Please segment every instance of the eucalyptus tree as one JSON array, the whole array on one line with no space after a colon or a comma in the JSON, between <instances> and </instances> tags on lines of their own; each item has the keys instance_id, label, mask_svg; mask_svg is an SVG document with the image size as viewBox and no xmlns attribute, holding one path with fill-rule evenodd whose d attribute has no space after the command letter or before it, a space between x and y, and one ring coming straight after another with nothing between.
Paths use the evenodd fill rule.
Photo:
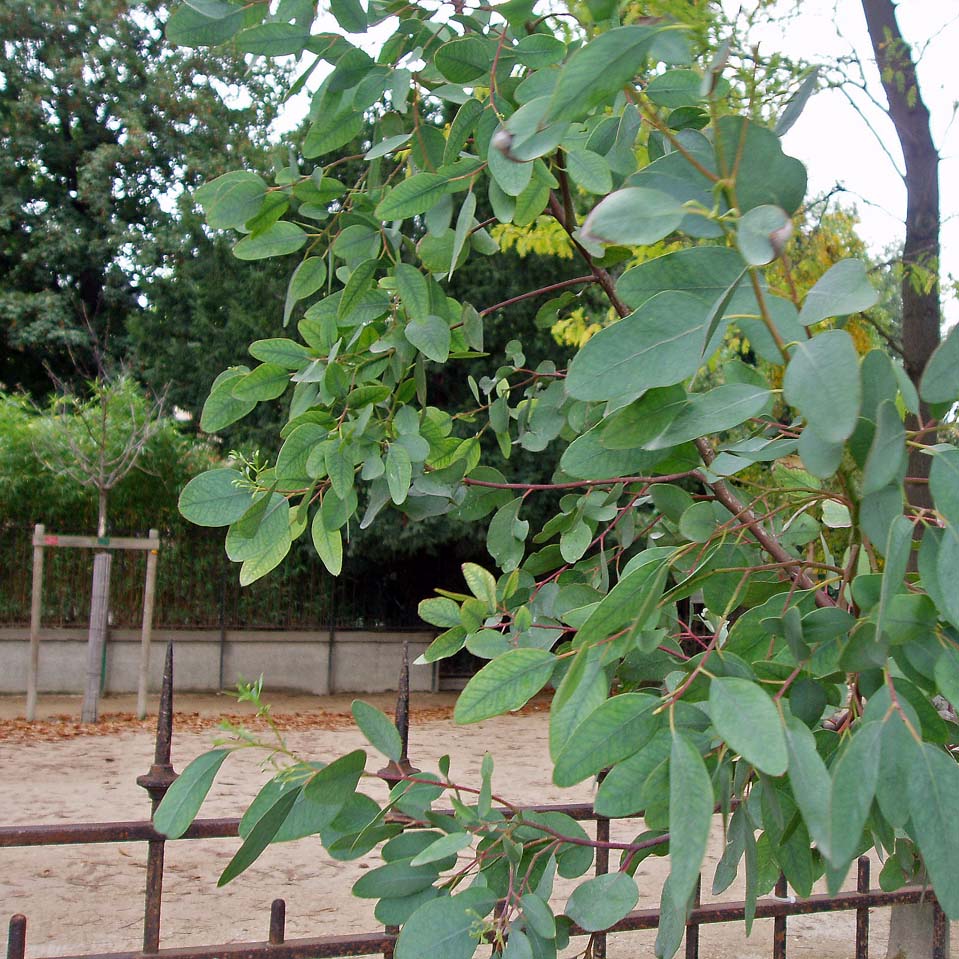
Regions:
<instances>
[{"instance_id":1,"label":"eucalyptus tree","mask_svg":"<svg viewBox=\"0 0 959 959\"><path fill-rule=\"evenodd\" d=\"M723 91L724 48L706 63L693 58L682 23L660 18L622 23L612 3L535 10L534 0L437 13L419 4L335 2L336 33L314 26L312 2L249 6L197 0L175 9L166 31L174 44L230 43L253 55L297 55L317 83L302 151L270 181L245 168L212 180L197 193L211 226L242 232L233 252L243 260L285 255L294 263L284 313L296 332L250 344L254 364L229 367L214 383L201 420L213 432L284 396L290 403L276 458L214 470L194 479L181 494L181 512L199 525L226 527L226 549L246 584L277 567L298 537L309 537L326 568L339 572L344 539L397 510L409 524L439 513L484 527L490 562L462 566L464 587L423 600L419 614L441 631L422 659L429 664L465 648L487 662L458 697L454 719L471 724L515 709L552 685L548 763L560 788L603 776L594 804L604 817L644 813L646 832L622 844L611 875L581 881L564 903L552 896L554 877L584 878L597 844L568 816L529 814L494 785L491 756L476 783L453 773L454 756L423 774L402 767L399 739L385 715L358 701L353 716L373 747L393 761L397 781L384 805L364 793L365 749L317 765L289 755L244 816L241 847L220 878L228 883L270 843L318 833L330 855L345 860L381 846L385 863L356 882L355 894L377 900L376 917L400 928L396 956L472 956L483 938L502 956L555 956L571 935L615 927L637 903L636 867L648 854L670 854L656 952L669 957L679 947L714 816L722 815L727 845L712 885L720 893L745 868L747 926L781 869L801 896L821 877L836 891L856 856L873 846L887 856L881 883L891 889L925 869L946 914L959 917L959 767L946 745L955 739L954 715L936 704L959 703L959 607L953 586L959 554L956 446L937 442L937 425L959 395L955 333L933 353L917 383L883 351L857 348L850 319L877 301L862 260L841 259L801 295L788 269L791 220L805 200L806 169L779 144L811 88L805 84L770 127L732 111ZM520 326L500 353L487 354L483 328L492 304L452 297L449 281L467 260L494 252L493 221L526 229L545 216L568 237L567 276L513 298L537 303L540 322L588 289L618 318L587 340L564 367L531 354ZM185 830L230 751L229 743L188 766L156 814L157 827L173 837ZM547 482L507 481L499 467L518 450L559 452L558 466ZM334 152L373 119L359 180L342 182ZM930 457L930 507L905 497L910 449ZM622 270L637 249L678 235L689 244ZM762 365L717 359L732 336L745 337ZM468 400L454 409L435 384L459 374L468 380ZM531 502L553 496L552 516L533 527ZM379 22L390 25L375 56L363 34ZM389 811L427 827L405 833ZM703 601L694 617L679 612L693 596Z\"/></svg>"}]
</instances>

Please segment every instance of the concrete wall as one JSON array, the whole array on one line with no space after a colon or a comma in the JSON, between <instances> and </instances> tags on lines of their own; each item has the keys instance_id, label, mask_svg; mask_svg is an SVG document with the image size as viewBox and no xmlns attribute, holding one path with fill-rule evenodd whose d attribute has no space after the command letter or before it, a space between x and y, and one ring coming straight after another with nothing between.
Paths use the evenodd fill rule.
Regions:
<instances>
[{"instance_id":1,"label":"concrete wall","mask_svg":"<svg viewBox=\"0 0 959 959\"><path fill-rule=\"evenodd\" d=\"M356 693L395 690L399 674L404 640L408 640L411 663L434 639L431 632L382 632L351 630L336 631L331 644L328 631L227 630L223 636L216 630L154 630L151 648L150 691L159 689L166 643L174 642L176 689L183 691L210 691L234 687L239 679L254 680L263 674L265 685L272 690L289 690L324 695L334 692ZM40 693L82 693L86 658L87 629L50 629L41 630L38 684ZM105 689L111 693L136 692L141 651L139 630L111 629L106 652ZM30 637L28 628L0 628L0 693L24 694L25 690ZM410 667L411 688L416 692L436 689L435 665Z\"/></svg>"}]
</instances>

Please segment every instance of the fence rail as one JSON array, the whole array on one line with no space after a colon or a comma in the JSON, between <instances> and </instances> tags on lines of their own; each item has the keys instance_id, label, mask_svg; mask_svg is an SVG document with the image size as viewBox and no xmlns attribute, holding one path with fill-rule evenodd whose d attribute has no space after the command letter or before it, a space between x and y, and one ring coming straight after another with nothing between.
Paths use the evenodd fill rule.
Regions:
<instances>
[{"instance_id":1,"label":"fence rail","mask_svg":"<svg viewBox=\"0 0 959 959\"><path fill-rule=\"evenodd\" d=\"M153 828L152 819L142 821L0 826L0 848L89 843L148 842L142 950L63 956L57 959L333 959L375 954L392 959L398 929L392 927L366 933L285 939L285 901L274 899L269 918L269 932L267 940L160 948L160 912L162 897L164 849L167 839ZM870 889L870 861L865 857L858 859L857 890L798 898L789 895L785 877L779 878L774 895L761 898L755 903L755 919L774 919L772 959L787 959L787 921L789 916L855 911L856 915L855 959L869 959L869 909L929 901L934 912L933 959L945 959L947 920L930 889L914 885L892 892ZM136 780L149 794L153 812L176 776L170 764L173 680L172 645L168 647L155 746L155 760L148 773ZM747 904L741 900L701 904L699 885L686 924L685 959L699 958L699 928L704 925L741 921L747 916ZM591 933L573 925L570 936L592 936L592 958L606 959L607 934L656 929L659 923L659 909L636 909L603 933ZM610 819L597 815L590 803L526 806L524 811L563 812L579 820L594 820L597 841L608 841ZM212 818L195 821L183 836L174 841L237 837L239 818ZM18 914L10 918L7 959L27 959L27 917ZM397 720L404 745L408 737L408 671L401 673ZM609 872L608 849L596 848L596 874Z\"/></svg>"}]
</instances>

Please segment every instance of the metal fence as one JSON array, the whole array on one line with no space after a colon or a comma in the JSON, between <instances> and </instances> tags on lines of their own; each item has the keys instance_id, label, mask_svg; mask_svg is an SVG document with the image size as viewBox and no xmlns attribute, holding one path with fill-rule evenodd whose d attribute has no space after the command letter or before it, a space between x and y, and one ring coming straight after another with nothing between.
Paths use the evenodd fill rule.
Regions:
<instances>
[{"instance_id":1,"label":"metal fence","mask_svg":"<svg viewBox=\"0 0 959 959\"><path fill-rule=\"evenodd\" d=\"M144 895L143 949L139 951L65 956L57 959L321 959L378 954L392 959L398 929L390 927L364 933L285 939L285 903L281 898L272 902L266 940L160 948L160 924L166 838L154 829L151 821L0 826L0 848L70 844L144 842L148 844L146 884ZM759 899L755 906L755 919L774 919L772 959L786 959L788 916L851 911L856 912L855 959L869 959L869 909L930 901L934 909L933 959L945 959L947 919L929 889L912 885L893 892L870 889L870 862L865 856L858 861L857 890L803 898L791 897L784 877L780 877L773 896ZM173 715L172 645L168 648L152 767L136 781L148 792L152 813L176 776L170 761ZM700 886L686 923L685 958L699 959L699 930L702 925L743 921L747 910L745 902L700 903ZM560 811L580 821L594 821L597 845L595 867L596 874L608 873L610 820L597 815L589 803L522 807L530 812ZM655 929L659 922L659 909L636 909L605 932L591 933L574 926L570 935L591 938L589 955L596 959L606 959L607 934ZM178 841L237 837L240 819L236 818L197 819ZM26 959L28 919L19 913L10 919L7 959ZM396 719L404 745L408 738L408 682L401 677Z\"/></svg>"},{"instance_id":2,"label":"metal fence","mask_svg":"<svg viewBox=\"0 0 959 959\"><path fill-rule=\"evenodd\" d=\"M229 561L224 551L223 530L189 529L161 535L154 623L157 628L196 627L298 629L361 628L405 628L422 625L415 610L419 601L432 592L431 569L424 569L422 563L398 564L395 568L377 571L373 585L370 576L350 567L349 559L341 577L330 577L314 554L298 542L281 566L256 583L240 588L237 565ZM92 551L84 549L51 550L44 563L42 623L47 627L79 626L88 623L92 570ZM23 626L30 622L32 528L0 527L0 626ZM141 623L145 566L142 555L119 553L114 558L111 576L111 625L135 627Z\"/></svg>"}]
</instances>

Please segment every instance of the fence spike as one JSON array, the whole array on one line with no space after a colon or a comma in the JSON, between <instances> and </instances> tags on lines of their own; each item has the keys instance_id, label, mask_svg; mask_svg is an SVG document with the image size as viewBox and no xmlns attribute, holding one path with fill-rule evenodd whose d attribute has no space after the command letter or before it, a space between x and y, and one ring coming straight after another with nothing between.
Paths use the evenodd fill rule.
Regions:
<instances>
[{"instance_id":1,"label":"fence spike","mask_svg":"<svg viewBox=\"0 0 959 959\"><path fill-rule=\"evenodd\" d=\"M271 907L269 937L269 943L272 945L280 945L284 943L285 939L286 911L286 904L283 898L272 900Z\"/></svg>"},{"instance_id":2,"label":"fence spike","mask_svg":"<svg viewBox=\"0 0 959 959\"><path fill-rule=\"evenodd\" d=\"M10 918L7 951L7 959L24 959L26 947L26 930L27 920L25 916L21 914L15 914Z\"/></svg>"},{"instance_id":3,"label":"fence spike","mask_svg":"<svg viewBox=\"0 0 959 959\"><path fill-rule=\"evenodd\" d=\"M408 640L404 640L398 683L398 692L395 711L395 724L401 740L401 753L398 761L391 760L384 768L378 771L377 775L391 785L404 776L421 771L410 763L408 754L410 713L409 646Z\"/></svg>"}]
</instances>

